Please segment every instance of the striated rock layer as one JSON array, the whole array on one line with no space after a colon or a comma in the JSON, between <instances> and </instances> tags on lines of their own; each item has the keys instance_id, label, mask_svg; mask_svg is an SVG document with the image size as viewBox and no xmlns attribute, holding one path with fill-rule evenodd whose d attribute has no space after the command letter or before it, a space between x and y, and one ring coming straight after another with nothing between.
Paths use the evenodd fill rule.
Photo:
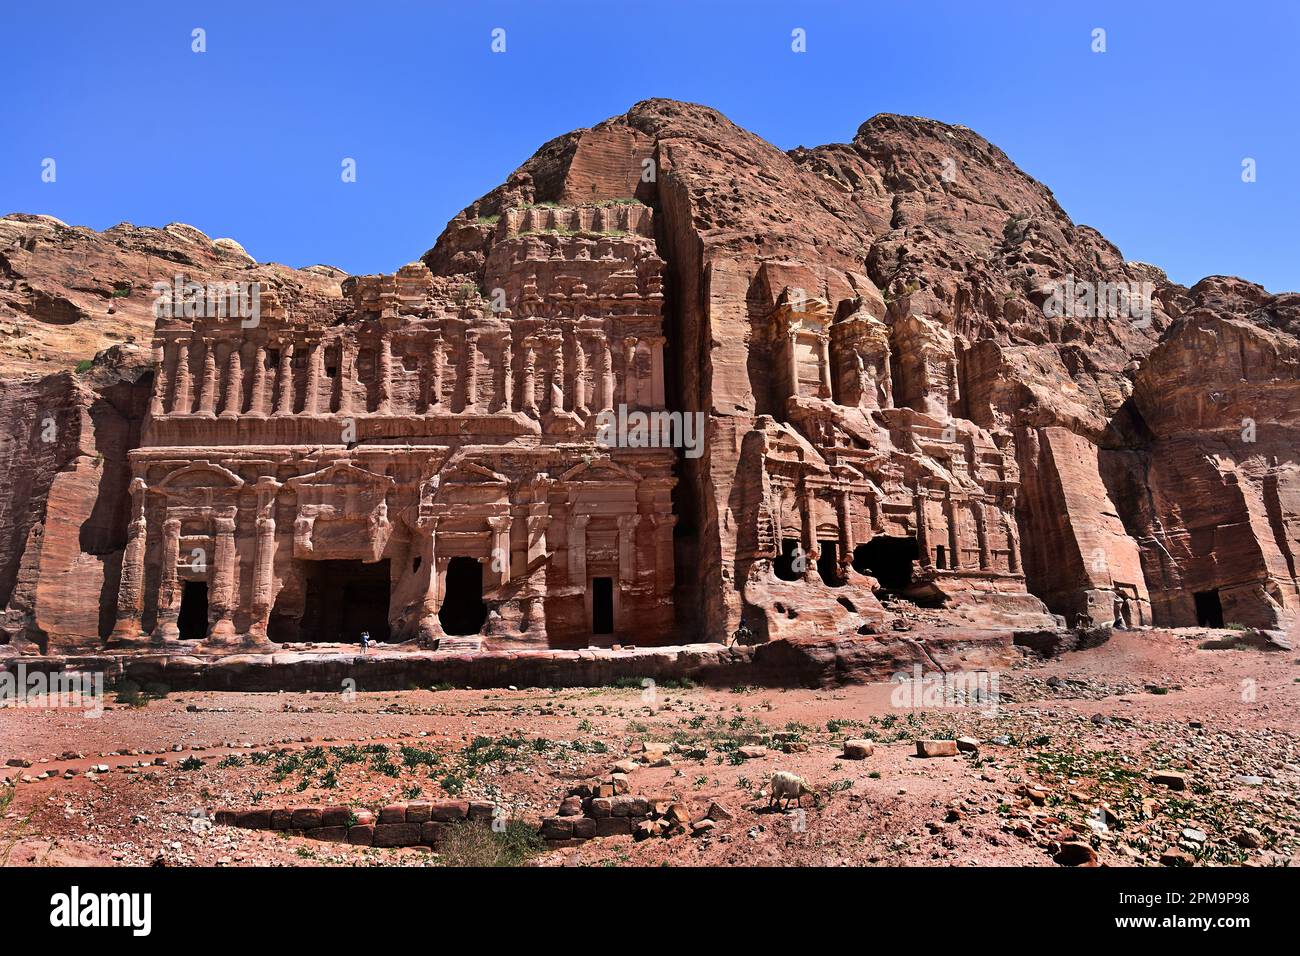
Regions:
<instances>
[{"instance_id":1,"label":"striated rock layer","mask_svg":"<svg viewBox=\"0 0 1300 956\"><path fill-rule=\"evenodd\" d=\"M459 213L421 260L385 277L264 266L185 227L92 234L34 216L0 219L0 307L19 316L3 359L17 372L58 355L33 327L62 327L76 347L106 333L86 295L127 303L158 280L239 281L264 289L258 320L176 308L152 321L152 354L130 346L102 355L91 373L7 380L0 394L0 465L19 489L0 512L0 596L9 646L84 651L106 643L178 654L272 651L287 644L375 638L441 650L657 645L726 639L771 645L764 662L882 660L895 632L926 632L906 653L939 664L964 635L1112 624L1290 626L1300 605L1295 553L1300 546L1300 297L1217 276L1186 290L1069 219L1047 190L969 129L885 114L864 123L852 143L783 152L705 107L652 99L605 123L551 140L500 186ZM54 410L61 438L38 449L40 420Z\"/></svg>"}]
</instances>

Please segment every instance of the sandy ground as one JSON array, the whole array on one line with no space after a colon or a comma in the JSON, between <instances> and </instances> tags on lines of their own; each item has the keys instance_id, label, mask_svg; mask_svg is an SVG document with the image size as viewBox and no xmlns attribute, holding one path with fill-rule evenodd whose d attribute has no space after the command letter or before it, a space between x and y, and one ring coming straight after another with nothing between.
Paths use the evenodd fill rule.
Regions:
<instances>
[{"instance_id":1,"label":"sandy ground","mask_svg":"<svg viewBox=\"0 0 1300 956\"><path fill-rule=\"evenodd\" d=\"M343 695L178 692L143 704L109 703L98 720L74 711L9 706L0 711L0 762L29 761L28 767L0 766L1 865L437 865L449 861L427 850L351 848L290 835L210 825L215 810L341 804L372 809L398 799L488 798L530 824L554 812L570 786L607 774L644 741L673 742L672 766L638 769L629 776L633 793L682 799L698 815L717 802L732 815L706 835L644 840L616 836L534 853L530 865L1054 865L1060 843L1088 843L1104 865L1157 865L1183 860L1201 865L1300 864L1300 653L1201 649L1203 631L1119 633L1105 646L998 675L998 707L899 706L896 687L883 684L820 690L661 688L647 701L639 689L425 690ZM821 793L818 805L805 798L803 810L769 811L763 790L777 769L797 772ZM917 737L978 739L979 753L924 759L915 757ZM874 739L875 753L863 761L841 757L845 737ZM1174 791L1151 779L1162 769L1185 774L1187 789ZM739 746L767 743L766 755L744 760Z\"/></svg>"}]
</instances>

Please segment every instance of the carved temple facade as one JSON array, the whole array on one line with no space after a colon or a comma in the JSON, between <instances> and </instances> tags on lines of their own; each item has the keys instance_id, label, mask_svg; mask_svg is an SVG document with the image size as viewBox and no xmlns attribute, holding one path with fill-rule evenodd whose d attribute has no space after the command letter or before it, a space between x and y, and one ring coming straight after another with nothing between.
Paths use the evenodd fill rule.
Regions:
<instances>
[{"instance_id":1,"label":"carved temple facade","mask_svg":"<svg viewBox=\"0 0 1300 956\"><path fill-rule=\"evenodd\" d=\"M951 333L923 316L873 314L860 297L827 301L784 286L756 330L767 352L765 407L731 457L741 495L718 535L736 556L727 610L717 614L693 567L717 549L696 527L677 529L682 449L597 440L603 413L668 411L670 343L664 333L665 262L658 254L650 207L628 204L507 209L494 221L481 275L437 276L420 263L387 275L348 278L342 298L287 310L273 293L264 297L256 321L226 315L158 319L155 336L153 393L139 446L130 452L131 512L117 601L113 643L222 652L371 639L444 650L603 646L724 638L710 631L757 610L771 637L777 599L823 608L822 629L857 631L890 595L940 608L976 598L1042 621L1043 605L1026 593L1015 520L1018 471L1007 444L961 417L957 353ZM706 450L715 467L732 453L710 432Z\"/></svg>"},{"instance_id":2,"label":"carved temple facade","mask_svg":"<svg viewBox=\"0 0 1300 956\"><path fill-rule=\"evenodd\" d=\"M271 297L255 325L232 317L159 320L156 331L154 392L140 447L131 452L131 515L113 637L125 644L200 641L202 649L261 648L301 641L356 641L363 630L376 640L451 648L614 644L646 631L670 634L673 627L673 450L603 447L596 442L597 416L620 405L647 411L664 408L663 265L648 237L648 208L578 211L580 237L536 230L531 216L519 216L497 248L486 289L436 278L419 263L392 275L349 278L344 301L306 315L289 314Z\"/></svg>"}]
</instances>

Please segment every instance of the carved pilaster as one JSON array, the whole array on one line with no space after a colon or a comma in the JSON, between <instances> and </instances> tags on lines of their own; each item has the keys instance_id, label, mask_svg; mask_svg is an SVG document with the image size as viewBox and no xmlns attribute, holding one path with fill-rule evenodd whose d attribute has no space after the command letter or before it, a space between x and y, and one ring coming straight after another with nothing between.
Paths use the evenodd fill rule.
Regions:
<instances>
[{"instance_id":1,"label":"carved pilaster","mask_svg":"<svg viewBox=\"0 0 1300 956\"><path fill-rule=\"evenodd\" d=\"M190 344L187 340L178 343L174 377L171 413L176 414L191 414L193 406L192 381L190 367Z\"/></svg>"},{"instance_id":2,"label":"carved pilaster","mask_svg":"<svg viewBox=\"0 0 1300 956\"><path fill-rule=\"evenodd\" d=\"M146 503L147 485L141 478L137 477L132 480L130 487L131 519L128 526L126 546L123 555L113 637L119 640L136 638L141 634L140 620L143 604L144 563L147 540Z\"/></svg>"},{"instance_id":3,"label":"carved pilaster","mask_svg":"<svg viewBox=\"0 0 1300 956\"><path fill-rule=\"evenodd\" d=\"M279 416L289 415L293 413L294 401L294 384L293 375L294 343L286 340L282 345L280 359L277 386L278 390L275 409L275 414Z\"/></svg>"},{"instance_id":4,"label":"carved pilaster","mask_svg":"<svg viewBox=\"0 0 1300 956\"><path fill-rule=\"evenodd\" d=\"M180 528L181 520L169 517L163 523L163 541L157 605L157 618L154 636L156 641L175 640L179 635L177 624L180 593L178 573Z\"/></svg>"},{"instance_id":5,"label":"carved pilaster","mask_svg":"<svg viewBox=\"0 0 1300 956\"><path fill-rule=\"evenodd\" d=\"M320 396L322 381L324 374L324 344L318 340L309 344L307 376L304 399L304 414L315 415L320 413Z\"/></svg>"},{"instance_id":6,"label":"carved pilaster","mask_svg":"<svg viewBox=\"0 0 1300 956\"><path fill-rule=\"evenodd\" d=\"M226 641L234 637L233 615L236 608L238 559L234 538L236 523L234 517L220 516L213 519L215 543L209 594L209 641L219 642Z\"/></svg>"},{"instance_id":7,"label":"carved pilaster","mask_svg":"<svg viewBox=\"0 0 1300 956\"><path fill-rule=\"evenodd\" d=\"M587 545L586 534L590 516L586 514L571 514L568 529L568 572L570 585L578 586L585 590L587 586Z\"/></svg>"},{"instance_id":8,"label":"carved pilaster","mask_svg":"<svg viewBox=\"0 0 1300 956\"><path fill-rule=\"evenodd\" d=\"M265 639L275 592L274 560L276 547L275 501L280 484L270 477L264 477L257 482L258 510L255 525L256 533L251 607L252 612L251 635Z\"/></svg>"},{"instance_id":9,"label":"carved pilaster","mask_svg":"<svg viewBox=\"0 0 1300 956\"><path fill-rule=\"evenodd\" d=\"M163 414L164 404L168 386L167 363L168 348L165 342L157 342L153 348L153 366L155 370L155 377L148 415L155 418Z\"/></svg>"},{"instance_id":10,"label":"carved pilaster","mask_svg":"<svg viewBox=\"0 0 1300 956\"><path fill-rule=\"evenodd\" d=\"M215 354L215 342L209 341L206 345L204 355L203 368L202 389L199 400L198 414L210 417L215 417L217 376Z\"/></svg>"},{"instance_id":11,"label":"carved pilaster","mask_svg":"<svg viewBox=\"0 0 1300 956\"><path fill-rule=\"evenodd\" d=\"M618 518L619 536L619 579L621 584L630 584L635 581L636 569L636 531L641 519L641 514L622 515Z\"/></svg>"},{"instance_id":12,"label":"carved pilaster","mask_svg":"<svg viewBox=\"0 0 1300 956\"><path fill-rule=\"evenodd\" d=\"M259 344L256 348L254 360L254 378L249 411L250 415L261 418L266 416L267 398L267 370L266 365L267 359L265 346Z\"/></svg>"},{"instance_id":13,"label":"carved pilaster","mask_svg":"<svg viewBox=\"0 0 1300 956\"><path fill-rule=\"evenodd\" d=\"M243 396L243 384L242 363L240 350L237 345L233 345L229 354L225 386L224 399L221 416L228 418L237 416L242 412Z\"/></svg>"}]
</instances>

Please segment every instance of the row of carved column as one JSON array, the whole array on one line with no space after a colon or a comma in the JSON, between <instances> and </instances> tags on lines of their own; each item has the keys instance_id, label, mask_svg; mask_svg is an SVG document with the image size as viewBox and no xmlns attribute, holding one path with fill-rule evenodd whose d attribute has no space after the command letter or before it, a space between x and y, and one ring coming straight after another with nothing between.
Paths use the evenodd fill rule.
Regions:
<instances>
[{"instance_id":1,"label":"row of carved column","mask_svg":"<svg viewBox=\"0 0 1300 956\"><path fill-rule=\"evenodd\" d=\"M857 544L854 537L851 503L853 491L836 489L833 493L835 499L840 566L843 570L850 563ZM805 485L798 490L801 530L801 546L811 565L820 555L820 546L817 538L815 489ZM960 500L949 496L944 499L948 555L944 569L958 570L970 566L962 562L961 556L964 543L960 530ZM994 550L990 543L988 510L982 502L973 500L968 503L975 522L978 553L978 569L985 571L994 570ZM915 497L915 520L918 549L923 566L935 566L934 557L930 543L931 531L925 504L928 499L922 494ZM1005 542L1009 573L1020 574L1020 560L1015 518L1000 508L994 508ZM879 529L878 503L869 497L870 527Z\"/></svg>"},{"instance_id":2,"label":"row of carved column","mask_svg":"<svg viewBox=\"0 0 1300 956\"><path fill-rule=\"evenodd\" d=\"M346 335L332 342L283 340L270 350L278 350L278 362L268 369L268 346L259 343L253 353L251 386L240 347L232 347L218 368L216 342L207 342L197 380L191 369L195 341L183 338L168 346L156 345L153 353L157 372L151 407L152 414L194 414L211 417L284 416L296 414L295 354L299 346L306 349L303 414L354 414L354 388L357 344ZM664 337L625 336L622 341L623 388L621 397L616 395L614 364L609 339L595 330L576 337L572 389L567 384L564 335L558 331L529 335L518 346L522 362L521 410L579 413L612 409L617 399L630 406L664 408ZM447 413L448 356L458 369L466 411L514 412L514 370L510 331L484 333L469 327L463 337L463 355L435 330L420 354L419 404L425 414ZM391 333L381 336L377 350L376 415L394 413L394 359ZM502 387L494 403L484 403L480 379L480 339L494 339L502 371ZM339 382L337 409L331 409L333 385L324 390L326 348L337 348L336 376ZM637 372L637 349L644 344L651 351L648 383ZM588 349L595 354L594 368L589 372ZM592 378L592 396L587 395L587 377ZM539 378L543 377L540 405L538 399Z\"/></svg>"}]
</instances>

